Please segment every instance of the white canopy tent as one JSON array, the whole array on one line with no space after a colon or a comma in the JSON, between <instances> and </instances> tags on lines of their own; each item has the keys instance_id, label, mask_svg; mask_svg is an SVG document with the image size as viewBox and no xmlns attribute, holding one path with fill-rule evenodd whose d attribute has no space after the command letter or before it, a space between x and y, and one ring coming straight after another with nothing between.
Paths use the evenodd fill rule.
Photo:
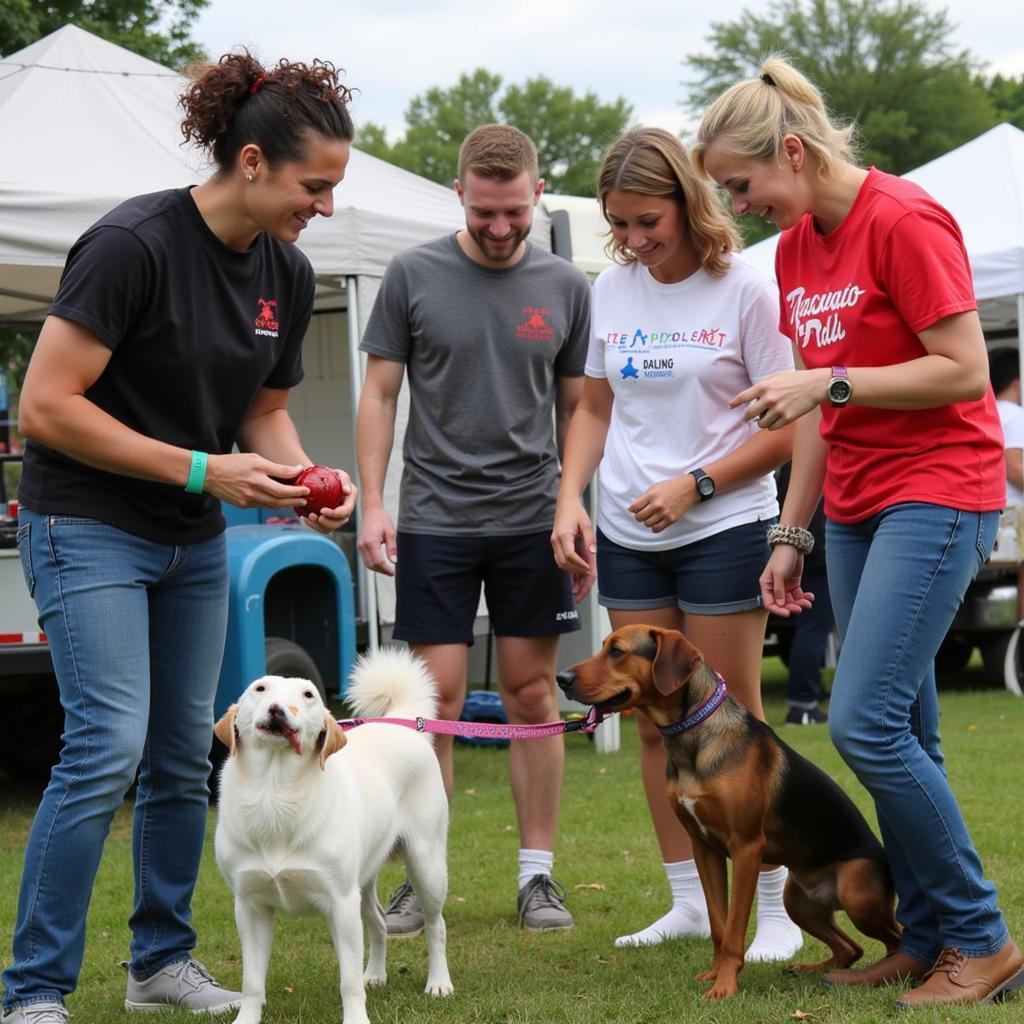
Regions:
<instances>
[{"instance_id":1,"label":"white canopy tent","mask_svg":"<svg viewBox=\"0 0 1024 1024\"><path fill-rule=\"evenodd\" d=\"M983 325L988 334L1008 336L1024 319L1024 132L1004 122L975 139L903 176L918 184L951 212L961 227L971 265ZM766 274L774 278L774 259L778 239L777 235L748 248L743 256Z\"/></svg>"},{"instance_id":2,"label":"white canopy tent","mask_svg":"<svg viewBox=\"0 0 1024 1024\"><path fill-rule=\"evenodd\" d=\"M68 249L83 231L126 197L202 181L213 172L203 153L183 144L177 99L188 84L187 78L70 24L0 61L0 122L5 140L0 150L0 324L41 322L55 291ZM335 394L333 402L354 417L362 375L357 343L385 267L393 253L459 228L463 223L461 207L453 191L353 149L344 181L336 191L334 217L313 220L300 241L317 274L317 313L346 311L347 337L329 339L348 361L348 394ZM368 621L376 622L375 587L359 586ZM548 218L539 218L539 240L543 245Z\"/></svg>"},{"instance_id":3,"label":"white canopy tent","mask_svg":"<svg viewBox=\"0 0 1024 1024\"><path fill-rule=\"evenodd\" d=\"M54 295L69 247L84 230L127 197L203 181L212 172L201 153L183 144L177 98L188 84L183 76L73 26L67 26L0 61L0 264L0 324L40 324ZM318 286L316 312L335 316L316 316L305 343L306 378L289 405L305 416L300 427L312 457L352 466L352 455L344 451L343 438L351 445L363 365L357 345L386 265L394 253L463 227L464 215L454 191L353 149L344 180L335 191L334 217L313 220L299 242L314 267ZM394 596L392 580L374 574L371 582L358 559L360 605L375 644L377 623L393 623ZM385 503L396 511L407 403L403 392L396 424L396 444L385 489ZM551 248L550 217L542 206L535 213L531 240L544 249ZM592 628L582 636L579 658L593 653L597 603L593 601Z\"/></svg>"},{"instance_id":4,"label":"white canopy tent","mask_svg":"<svg viewBox=\"0 0 1024 1024\"><path fill-rule=\"evenodd\" d=\"M68 248L85 228L127 197L204 180L211 171L202 153L182 145L177 98L188 82L177 73L70 25L0 61L0 118L4 136L0 162L0 322L40 320L54 292ZM343 182L336 192L334 217L312 221L300 244L313 263L321 290L321 307L346 291L346 277L379 278L393 253L461 226L461 209L453 191L355 150ZM538 240L544 245L547 217L538 217Z\"/></svg>"}]
</instances>

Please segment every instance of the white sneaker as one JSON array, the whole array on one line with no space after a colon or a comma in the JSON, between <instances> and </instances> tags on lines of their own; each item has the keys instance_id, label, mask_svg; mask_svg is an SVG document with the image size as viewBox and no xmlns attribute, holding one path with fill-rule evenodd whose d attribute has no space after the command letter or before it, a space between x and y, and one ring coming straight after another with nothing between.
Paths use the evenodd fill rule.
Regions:
<instances>
[{"instance_id":1,"label":"white sneaker","mask_svg":"<svg viewBox=\"0 0 1024 1024\"><path fill-rule=\"evenodd\" d=\"M411 885L406 879L392 894L385 916L388 938L410 938L419 935L424 929L426 923L419 899Z\"/></svg>"},{"instance_id":2,"label":"white sneaker","mask_svg":"<svg viewBox=\"0 0 1024 1024\"><path fill-rule=\"evenodd\" d=\"M243 994L220 987L199 961L190 958L172 963L145 980L140 981L128 970L127 994L124 1005L126 1010L149 1012L175 1007L186 1009L196 1014L205 1013L215 1014L239 1009Z\"/></svg>"},{"instance_id":3,"label":"white sneaker","mask_svg":"<svg viewBox=\"0 0 1024 1024\"><path fill-rule=\"evenodd\" d=\"M0 1024L67 1024L70 1018L70 1013L61 1003L53 1001L45 1001L26 1004L18 1007L0 1016Z\"/></svg>"}]
</instances>

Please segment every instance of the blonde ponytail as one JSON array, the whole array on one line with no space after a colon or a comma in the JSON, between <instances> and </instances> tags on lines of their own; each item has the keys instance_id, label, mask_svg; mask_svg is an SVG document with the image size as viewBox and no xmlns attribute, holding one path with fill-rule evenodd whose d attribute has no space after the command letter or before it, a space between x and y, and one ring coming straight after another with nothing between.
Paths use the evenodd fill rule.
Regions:
<instances>
[{"instance_id":1,"label":"blonde ponytail","mask_svg":"<svg viewBox=\"0 0 1024 1024\"><path fill-rule=\"evenodd\" d=\"M698 167L704 171L703 156L709 144L719 137L727 138L730 152L737 156L771 162L780 161L783 151L783 141L786 135L794 135L801 139L805 148L816 160L821 177L833 177L839 163L856 164L856 130L853 124L841 124L831 116L818 89L781 54L772 54L762 64L758 77L736 83L715 100L703 115L691 153Z\"/></svg>"}]
</instances>

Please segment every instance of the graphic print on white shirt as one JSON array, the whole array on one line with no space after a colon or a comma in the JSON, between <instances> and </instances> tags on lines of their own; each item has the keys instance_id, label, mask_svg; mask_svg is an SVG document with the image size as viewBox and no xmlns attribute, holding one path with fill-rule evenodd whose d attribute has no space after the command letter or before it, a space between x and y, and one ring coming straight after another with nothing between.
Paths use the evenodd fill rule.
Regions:
<instances>
[{"instance_id":1,"label":"graphic print on white shirt","mask_svg":"<svg viewBox=\"0 0 1024 1024\"><path fill-rule=\"evenodd\" d=\"M743 524L768 518L778 513L774 480L770 475L692 507L681 520L657 535L637 522L627 507L655 483L683 475L735 450L759 429L743 419L744 409L729 409L729 400L761 377L794 367L789 340L778 332L777 290L750 266L734 256L729 271L719 279L700 270L681 283L661 285L640 264L610 267L595 281L591 340L586 375L607 379L615 398L599 476L598 526L610 539L626 547L659 550L674 548Z\"/></svg>"}]
</instances>

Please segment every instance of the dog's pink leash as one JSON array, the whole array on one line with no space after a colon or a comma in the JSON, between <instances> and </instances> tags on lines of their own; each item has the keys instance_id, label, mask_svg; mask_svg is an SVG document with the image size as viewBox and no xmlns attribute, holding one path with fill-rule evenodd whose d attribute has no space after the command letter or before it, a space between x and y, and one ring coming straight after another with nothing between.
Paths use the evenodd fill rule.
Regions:
<instances>
[{"instance_id":1,"label":"dog's pink leash","mask_svg":"<svg viewBox=\"0 0 1024 1024\"><path fill-rule=\"evenodd\" d=\"M574 732L592 733L603 720L603 715L596 706L591 706L584 718L537 724L516 724L438 720L419 717L412 719L383 717L377 718L359 718L338 720L337 724L344 731L366 724L389 724L403 726L420 732L497 739L537 739Z\"/></svg>"}]
</instances>

